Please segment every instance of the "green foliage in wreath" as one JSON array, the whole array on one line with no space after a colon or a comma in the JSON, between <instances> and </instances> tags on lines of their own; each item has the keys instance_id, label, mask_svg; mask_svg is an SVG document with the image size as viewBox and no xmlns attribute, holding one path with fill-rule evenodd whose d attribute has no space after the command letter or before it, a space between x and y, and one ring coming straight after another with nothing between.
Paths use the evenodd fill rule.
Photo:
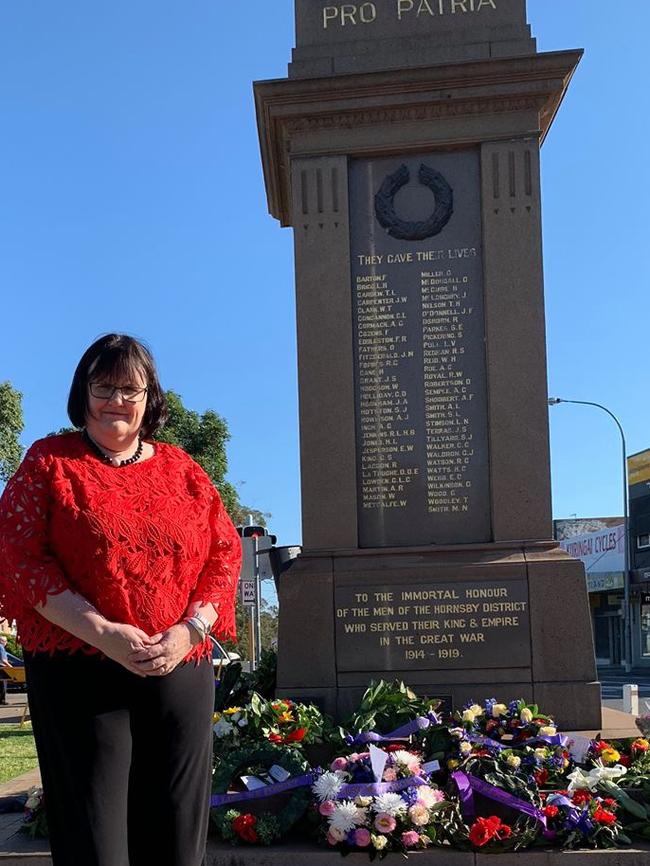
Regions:
<instances>
[{"instance_id":1,"label":"green foliage in wreath","mask_svg":"<svg viewBox=\"0 0 650 866\"><path fill-rule=\"evenodd\" d=\"M283 838L305 813L312 799L310 785L291 790L288 802L277 814L266 812L254 816L246 812L246 802L238 803L231 807L225 805L211 810L212 821L220 837L234 844L245 843L269 845ZM309 772L309 766L301 753L295 748L258 743L227 752L219 763L213 777L212 794L227 793L234 779L243 774L256 773L278 764L294 778Z\"/></svg>"}]
</instances>

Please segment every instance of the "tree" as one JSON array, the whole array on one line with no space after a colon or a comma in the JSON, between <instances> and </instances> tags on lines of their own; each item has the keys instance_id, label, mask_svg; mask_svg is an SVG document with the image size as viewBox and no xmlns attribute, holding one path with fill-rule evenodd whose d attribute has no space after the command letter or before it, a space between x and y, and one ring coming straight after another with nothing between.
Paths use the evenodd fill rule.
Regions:
<instances>
[{"instance_id":1,"label":"tree","mask_svg":"<svg viewBox=\"0 0 650 866\"><path fill-rule=\"evenodd\" d=\"M181 447L204 469L219 491L228 512L236 525L248 523L248 513L253 514L254 520L264 527L269 515L254 509L250 509L240 503L236 488L224 479L227 469L226 443L230 438L226 420L211 409L200 414L184 406L180 395L170 390L166 394L169 411L169 418L164 428L156 436L157 440Z\"/></svg>"},{"instance_id":2,"label":"tree","mask_svg":"<svg viewBox=\"0 0 650 866\"><path fill-rule=\"evenodd\" d=\"M21 460L23 450L18 437L24 428L24 424L22 408L22 394L13 388L9 382L2 382L0 386L0 481L5 482L16 472Z\"/></svg>"},{"instance_id":3,"label":"tree","mask_svg":"<svg viewBox=\"0 0 650 866\"><path fill-rule=\"evenodd\" d=\"M260 614L262 645L262 650L273 649L277 647L279 608L262 597ZM249 608L244 608L238 595L236 603L236 623L237 637L236 641L226 641L223 645L230 651L236 652L244 659L250 658L248 637L249 623Z\"/></svg>"}]
</instances>

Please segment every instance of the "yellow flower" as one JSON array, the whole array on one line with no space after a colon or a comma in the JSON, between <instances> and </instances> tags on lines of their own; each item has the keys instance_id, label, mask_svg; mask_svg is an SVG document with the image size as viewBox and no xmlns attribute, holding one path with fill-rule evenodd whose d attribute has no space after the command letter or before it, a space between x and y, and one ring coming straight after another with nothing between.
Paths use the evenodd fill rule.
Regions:
<instances>
[{"instance_id":1,"label":"yellow flower","mask_svg":"<svg viewBox=\"0 0 650 866\"><path fill-rule=\"evenodd\" d=\"M382 835L378 835L371 834L371 839L373 847L377 850L383 850L386 846L388 841L386 836Z\"/></svg>"},{"instance_id":2,"label":"yellow flower","mask_svg":"<svg viewBox=\"0 0 650 866\"><path fill-rule=\"evenodd\" d=\"M213 715L213 724L215 724L221 719L222 715L222 714L218 712L214 712Z\"/></svg>"},{"instance_id":3,"label":"yellow flower","mask_svg":"<svg viewBox=\"0 0 650 866\"><path fill-rule=\"evenodd\" d=\"M291 712L287 710L278 716L278 721L281 723L287 723L294 722L295 719Z\"/></svg>"},{"instance_id":4,"label":"yellow flower","mask_svg":"<svg viewBox=\"0 0 650 866\"><path fill-rule=\"evenodd\" d=\"M504 704L495 703L492 707L492 714L493 718L497 718L501 716L505 716L507 714L508 710L507 706Z\"/></svg>"},{"instance_id":5,"label":"yellow flower","mask_svg":"<svg viewBox=\"0 0 650 866\"><path fill-rule=\"evenodd\" d=\"M533 713L529 708L525 707L520 711L520 718L523 724L527 724L531 722L533 718Z\"/></svg>"},{"instance_id":6,"label":"yellow flower","mask_svg":"<svg viewBox=\"0 0 650 866\"><path fill-rule=\"evenodd\" d=\"M459 761L455 759L451 759L447 761L448 770L452 770L456 769L459 765Z\"/></svg>"},{"instance_id":7,"label":"yellow flower","mask_svg":"<svg viewBox=\"0 0 650 866\"><path fill-rule=\"evenodd\" d=\"M620 759L620 753L615 749L610 747L610 748L605 749L599 754L604 764L616 764Z\"/></svg>"},{"instance_id":8,"label":"yellow flower","mask_svg":"<svg viewBox=\"0 0 650 866\"><path fill-rule=\"evenodd\" d=\"M224 712L225 715L233 715L236 713L241 712L242 707L229 707L231 708L227 708Z\"/></svg>"},{"instance_id":9,"label":"yellow flower","mask_svg":"<svg viewBox=\"0 0 650 866\"><path fill-rule=\"evenodd\" d=\"M557 732L557 727L550 725L546 726L540 727L539 734L545 736L554 736Z\"/></svg>"}]
</instances>

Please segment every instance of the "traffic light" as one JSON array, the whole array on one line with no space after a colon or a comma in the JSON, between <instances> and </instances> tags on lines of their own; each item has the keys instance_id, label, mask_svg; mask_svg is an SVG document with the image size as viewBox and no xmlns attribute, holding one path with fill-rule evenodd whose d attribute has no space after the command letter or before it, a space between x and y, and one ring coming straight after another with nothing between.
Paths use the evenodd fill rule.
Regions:
<instances>
[{"instance_id":1,"label":"traffic light","mask_svg":"<svg viewBox=\"0 0 650 866\"><path fill-rule=\"evenodd\" d=\"M257 525L236 526L238 534L243 538L268 538L269 542L264 547L268 547L275 544L277 540L276 536L269 533L267 528Z\"/></svg>"}]
</instances>

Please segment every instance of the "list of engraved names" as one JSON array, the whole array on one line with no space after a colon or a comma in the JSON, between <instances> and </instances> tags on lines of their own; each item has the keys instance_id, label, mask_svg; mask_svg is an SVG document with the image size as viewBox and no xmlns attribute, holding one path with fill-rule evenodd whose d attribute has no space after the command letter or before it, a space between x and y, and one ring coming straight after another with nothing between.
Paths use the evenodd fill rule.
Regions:
<instances>
[{"instance_id":1,"label":"list of engraved names","mask_svg":"<svg viewBox=\"0 0 650 866\"><path fill-rule=\"evenodd\" d=\"M408 242L373 232L372 252L354 221L364 222L364 211L352 209L352 279L356 369L358 488L358 510L362 546L482 541L489 539L488 472L485 391L485 358L479 221L471 218L478 205L462 187L456 193L455 216L440 235L427 241ZM368 171L356 179L352 170L352 190L368 182ZM381 184L384 159L371 175ZM412 195L422 195L417 186Z\"/></svg>"}]
</instances>

